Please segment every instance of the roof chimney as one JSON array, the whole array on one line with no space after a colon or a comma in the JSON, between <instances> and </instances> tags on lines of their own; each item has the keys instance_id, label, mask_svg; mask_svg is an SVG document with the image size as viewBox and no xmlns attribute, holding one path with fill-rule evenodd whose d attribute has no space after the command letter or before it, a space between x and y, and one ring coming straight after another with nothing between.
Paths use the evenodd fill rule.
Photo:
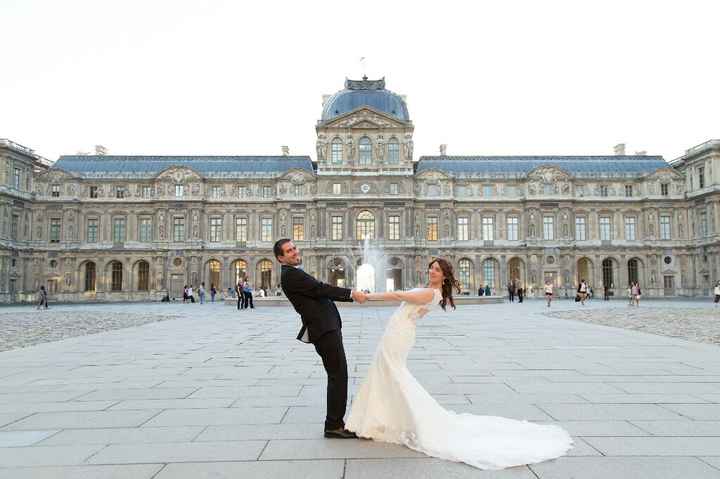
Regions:
<instances>
[{"instance_id":1,"label":"roof chimney","mask_svg":"<svg viewBox=\"0 0 720 479\"><path fill-rule=\"evenodd\" d=\"M626 146L625 143L620 143L614 146L614 154L619 156L626 155L625 150Z\"/></svg>"},{"instance_id":2,"label":"roof chimney","mask_svg":"<svg viewBox=\"0 0 720 479\"><path fill-rule=\"evenodd\" d=\"M282 155L284 156L288 156L289 154L289 147L287 146L281 146L282 151Z\"/></svg>"},{"instance_id":3,"label":"roof chimney","mask_svg":"<svg viewBox=\"0 0 720 479\"><path fill-rule=\"evenodd\" d=\"M442 156L446 156L447 144L441 144L439 147L440 155Z\"/></svg>"}]
</instances>

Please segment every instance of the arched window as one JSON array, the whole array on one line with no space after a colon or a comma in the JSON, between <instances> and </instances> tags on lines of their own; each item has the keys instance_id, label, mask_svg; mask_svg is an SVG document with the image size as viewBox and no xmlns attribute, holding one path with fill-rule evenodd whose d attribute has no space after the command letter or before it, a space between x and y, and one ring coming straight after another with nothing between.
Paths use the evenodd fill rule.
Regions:
<instances>
[{"instance_id":1,"label":"arched window","mask_svg":"<svg viewBox=\"0 0 720 479\"><path fill-rule=\"evenodd\" d=\"M113 261L111 265L111 291L122 291L123 279L123 268L121 263L117 261Z\"/></svg>"},{"instance_id":2,"label":"arched window","mask_svg":"<svg viewBox=\"0 0 720 479\"><path fill-rule=\"evenodd\" d=\"M366 137L362 137L359 141L359 165L370 165L372 162L372 147L370 139Z\"/></svg>"},{"instance_id":3,"label":"arched window","mask_svg":"<svg viewBox=\"0 0 720 479\"><path fill-rule=\"evenodd\" d=\"M612 288L614 287L613 280L613 261L609 258L605 258L602 263L603 285L605 287Z\"/></svg>"},{"instance_id":4,"label":"arched window","mask_svg":"<svg viewBox=\"0 0 720 479\"><path fill-rule=\"evenodd\" d=\"M471 283L471 278L472 264L469 259L461 259L458 264L458 279L461 284L462 289L466 291L473 289Z\"/></svg>"},{"instance_id":5,"label":"arched window","mask_svg":"<svg viewBox=\"0 0 720 479\"><path fill-rule=\"evenodd\" d=\"M85 291L96 291L96 264L93 262L88 262L85 266Z\"/></svg>"},{"instance_id":6,"label":"arched window","mask_svg":"<svg viewBox=\"0 0 720 479\"><path fill-rule=\"evenodd\" d=\"M491 259L486 259L483 263L483 267L484 281L485 285L489 285L491 288L494 287L495 279L495 262Z\"/></svg>"},{"instance_id":7,"label":"arched window","mask_svg":"<svg viewBox=\"0 0 720 479\"><path fill-rule=\"evenodd\" d=\"M261 284L260 286L262 289L269 290L272 286L272 262L268 260L264 260L259 263Z\"/></svg>"},{"instance_id":8,"label":"arched window","mask_svg":"<svg viewBox=\"0 0 720 479\"><path fill-rule=\"evenodd\" d=\"M633 283L639 281L638 268L638 260L634 258L628 261L628 282Z\"/></svg>"},{"instance_id":9,"label":"arched window","mask_svg":"<svg viewBox=\"0 0 720 479\"><path fill-rule=\"evenodd\" d=\"M218 290L220 285L220 281L221 273L220 275L221 267L221 263L216 260L210 260L208 264L209 274L209 280L210 286L215 286Z\"/></svg>"},{"instance_id":10,"label":"arched window","mask_svg":"<svg viewBox=\"0 0 720 479\"><path fill-rule=\"evenodd\" d=\"M394 138L391 138L388 143L388 164L395 164L399 163L400 157L400 146L398 140Z\"/></svg>"},{"instance_id":11,"label":"arched window","mask_svg":"<svg viewBox=\"0 0 720 479\"><path fill-rule=\"evenodd\" d=\"M236 260L233 264L233 269L235 276L235 284L236 284L247 277L247 261L241 260Z\"/></svg>"},{"instance_id":12,"label":"arched window","mask_svg":"<svg viewBox=\"0 0 720 479\"><path fill-rule=\"evenodd\" d=\"M140 261L138 264L138 291L149 291L149 264L145 261Z\"/></svg>"},{"instance_id":13,"label":"arched window","mask_svg":"<svg viewBox=\"0 0 720 479\"><path fill-rule=\"evenodd\" d=\"M363 211L358 215L356 223L356 239L360 240L364 240L366 238L370 239L374 239L375 225L375 220L374 216L371 212L367 211Z\"/></svg>"},{"instance_id":14,"label":"arched window","mask_svg":"<svg viewBox=\"0 0 720 479\"><path fill-rule=\"evenodd\" d=\"M334 164L338 164L342 163L343 159L343 141L339 138L335 138L331 144L331 162Z\"/></svg>"}]
</instances>

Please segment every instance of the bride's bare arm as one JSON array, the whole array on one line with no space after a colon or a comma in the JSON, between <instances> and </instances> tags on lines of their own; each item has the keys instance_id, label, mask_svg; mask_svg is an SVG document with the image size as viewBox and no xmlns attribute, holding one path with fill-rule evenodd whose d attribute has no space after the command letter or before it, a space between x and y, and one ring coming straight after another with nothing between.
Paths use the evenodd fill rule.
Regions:
<instances>
[{"instance_id":1,"label":"bride's bare arm","mask_svg":"<svg viewBox=\"0 0 720 479\"><path fill-rule=\"evenodd\" d=\"M404 301L415 304L427 304L433 299L434 291L429 288L420 289L411 291L398 291L378 293L371 293L367 295L369 300L389 300Z\"/></svg>"}]
</instances>

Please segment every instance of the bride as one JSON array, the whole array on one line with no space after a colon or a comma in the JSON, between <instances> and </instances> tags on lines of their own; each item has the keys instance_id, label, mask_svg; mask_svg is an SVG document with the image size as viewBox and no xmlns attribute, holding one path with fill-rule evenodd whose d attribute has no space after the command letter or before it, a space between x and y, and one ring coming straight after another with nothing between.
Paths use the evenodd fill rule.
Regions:
<instances>
[{"instance_id":1,"label":"bride","mask_svg":"<svg viewBox=\"0 0 720 479\"><path fill-rule=\"evenodd\" d=\"M455 309L452 293L453 286L460 292L459 284L454 277L453 268L446 260L439 258L429 263L429 284L427 288L418 288L405 292L372 293L367 296L371 300L402 300L402 304L391 316L377 349L368 373L354 399L346 428L361 437L386 442L401 444L428 455L448 460L462 462L481 469L501 469L514 466L536 463L564 455L572 446L572 440L567 432L558 426L537 424L495 416L480 416L446 410L436 402L407 369L408 354L415 341L416 321L432 309L451 307Z\"/></svg>"}]
</instances>

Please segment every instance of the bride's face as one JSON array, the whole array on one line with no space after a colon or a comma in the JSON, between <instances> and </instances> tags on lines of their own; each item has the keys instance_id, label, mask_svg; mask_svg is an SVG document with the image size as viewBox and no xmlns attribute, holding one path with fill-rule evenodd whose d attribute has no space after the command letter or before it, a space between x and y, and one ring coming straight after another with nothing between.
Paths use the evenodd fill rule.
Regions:
<instances>
[{"instance_id":1,"label":"bride's face","mask_svg":"<svg viewBox=\"0 0 720 479\"><path fill-rule=\"evenodd\" d=\"M433 262L430 267L428 271L429 275L429 282L431 286L436 287L441 286L445 278L444 274L440 266L437 262Z\"/></svg>"}]
</instances>

